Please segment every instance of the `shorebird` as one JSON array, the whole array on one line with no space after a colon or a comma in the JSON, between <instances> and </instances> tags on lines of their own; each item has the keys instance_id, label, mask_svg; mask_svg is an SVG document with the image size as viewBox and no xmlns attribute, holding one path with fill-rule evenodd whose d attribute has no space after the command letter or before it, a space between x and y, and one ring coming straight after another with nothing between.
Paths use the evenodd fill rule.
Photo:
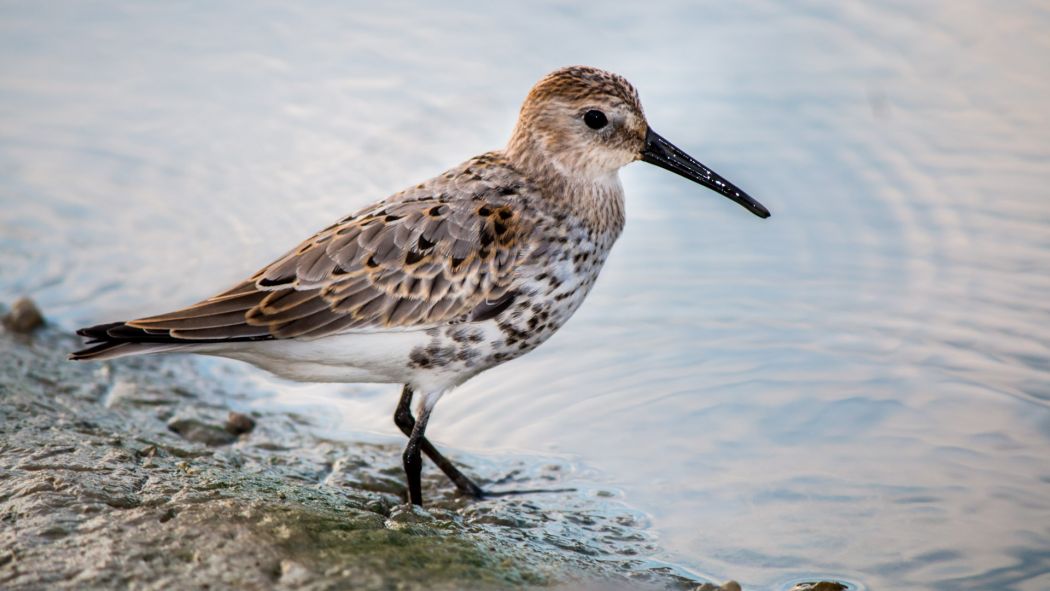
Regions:
<instances>
[{"instance_id":1,"label":"shorebird","mask_svg":"<svg viewBox=\"0 0 1050 591\"><path fill-rule=\"evenodd\" d=\"M579 65L556 70L540 80L527 95L506 148L479 155L435 177L364 208L322 230L236 286L186 308L160 315L79 329L89 346L70 355L73 360L99 360L146 353L188 352L243 360L286 378L303 381L396 383L404 385L393 421L409 439L402 457L410 503L421 505L421 452L433 460L462 493L479 499L486 493L442 455L424 435L432 410L442 395L483 371L532 351L566 322L587 296L624 224L624 194L617 171L638 159L664 168L727 197L763 219L771 215L763 205L650 129L635 88L620 75Z\"/></svg>"}]
</instances>

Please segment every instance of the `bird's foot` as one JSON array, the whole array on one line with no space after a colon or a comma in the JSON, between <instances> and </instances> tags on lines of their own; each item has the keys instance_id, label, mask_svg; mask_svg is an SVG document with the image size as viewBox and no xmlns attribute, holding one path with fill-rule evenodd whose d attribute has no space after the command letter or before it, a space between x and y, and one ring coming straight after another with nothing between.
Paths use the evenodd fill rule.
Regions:
<instances>
[{"instance_id":1,"label":"bird's foot","mask_svg":"<svg viewBox=\"0 0 1050 591\"><path fill-rule=\"evenodd\" d=\"M492 498L512 496L534 494L562 493L571 492L576 492L576 488L552 488L546 489L542 488L532 489L521 489L498 491L482 491L482 498Z\"/></svg>"},{"instance_id":2,"label":"bird's foot","mask_svg":"<svg viewBox=\"0 0 1050 591\"><path fill-rule=\"evenodd\" d=\"M458 478L453 481L457 489L457 493L461 496L473 499L474 500L481 500L487 496L487 492L467 477L460 475L460 478Z\"/></svg>"}]
</instances>

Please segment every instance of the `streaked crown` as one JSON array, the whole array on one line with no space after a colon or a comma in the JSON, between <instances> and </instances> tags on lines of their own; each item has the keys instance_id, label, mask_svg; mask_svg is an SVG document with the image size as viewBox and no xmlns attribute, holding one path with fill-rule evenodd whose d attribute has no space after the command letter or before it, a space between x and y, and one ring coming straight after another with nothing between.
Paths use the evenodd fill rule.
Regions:
<instances>
[{"instance_id":1,"label":"streaked crown","mask_svg":"<svg viewBox=\"0 0 1050 591\"><path fill-rule=\"evenodd\" d=\"M515 163L535 173L555 173L571 179L597 181L611 176L621 167L638 159L645 144L647 125L636 90L627 80L616 74L592 67L574 66L557 70L547 75L534 86L526 98L507 150L508 154Z\"/></svg>"}]
</instances>

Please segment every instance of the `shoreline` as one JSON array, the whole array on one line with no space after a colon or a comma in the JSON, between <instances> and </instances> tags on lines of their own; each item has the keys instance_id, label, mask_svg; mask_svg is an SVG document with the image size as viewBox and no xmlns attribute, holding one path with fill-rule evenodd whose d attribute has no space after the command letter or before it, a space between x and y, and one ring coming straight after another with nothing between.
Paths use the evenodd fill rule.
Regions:
<instances>
[{"instance_id":1,"label":"shoreline","mask_svg":"<svg viewBox=\"0 0 1050 591\"><path fill-rule=\"evenodd\" d=\"M473 502L458 498L436 470L428 472L423 484L433 502L422 511L405 505L399 451L395 446L321 441L296 415L262 412L233 414L221 386L201 380L186 357L146 357L91 364L68 363L64 355L78 344L75 338L46 325L24 334L8 327L0 333L0 585L8 589L54 588L186 588L523 589L527 588L720 589L712 584L681 576L642 558L657 549L643 525L609 507L587 507L588 498L568 498L565 512L539 507L524 496Z\"/></svg>"}]
</instances>

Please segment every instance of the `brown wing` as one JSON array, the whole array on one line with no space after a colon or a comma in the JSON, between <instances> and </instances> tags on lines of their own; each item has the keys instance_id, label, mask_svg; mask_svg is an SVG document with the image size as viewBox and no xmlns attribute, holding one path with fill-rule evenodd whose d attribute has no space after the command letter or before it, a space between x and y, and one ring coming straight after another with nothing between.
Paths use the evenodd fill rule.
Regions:
<instances>
[{"instance_id":1,"label":"brown wing","mask_svg":"<svg viewBox=\"0 0 1050 591\"><path fill-rule=\"evenodd\" d=\"M171 313L127 322L127 326L179 339L196 340L314 337L356 330L427 327L470 316L471 312L504 298L510 290L516 264L522 258L530 227L511 202L479 196L475 201L450 201L439 196L380 204L320 232L237 287L188 308Z\"/></svg>"}]
</instances>

